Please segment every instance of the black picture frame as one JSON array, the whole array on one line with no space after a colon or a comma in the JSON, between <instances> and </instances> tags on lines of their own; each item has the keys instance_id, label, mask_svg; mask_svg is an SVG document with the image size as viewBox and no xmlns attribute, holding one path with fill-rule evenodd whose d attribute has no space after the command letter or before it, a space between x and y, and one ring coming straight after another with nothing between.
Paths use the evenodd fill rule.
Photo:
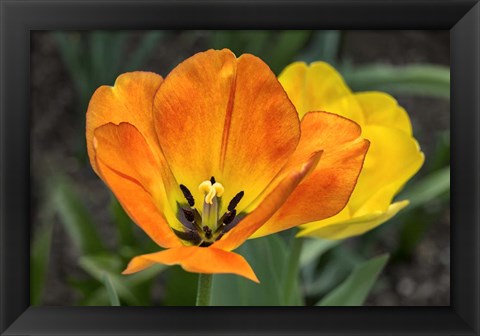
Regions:
<instances>
[{"instance_id":1,"label":"black picture frame","mask_svg":"<svg viewBox=\"0 0 480 336\"><path fill-rule=\"evenodd\" d=\"M4 335L214 335L222 334L335 335L355 334L424 335L479 335L480 279L479 162L480 118L480 4L475 0L389 1L338 0L334 1L282 0L260 1L146 1L0 0L1 44L1 84L0 144L1 148L0 249L0 332ZM30 123L29 108L30 72L30 30L151 29L238 29L449 29L451 38L451 132L452 138L451 171L451 307L267 307L260 308L220 307L29 307L30 155Z\"/></svg>"}]
</instances>

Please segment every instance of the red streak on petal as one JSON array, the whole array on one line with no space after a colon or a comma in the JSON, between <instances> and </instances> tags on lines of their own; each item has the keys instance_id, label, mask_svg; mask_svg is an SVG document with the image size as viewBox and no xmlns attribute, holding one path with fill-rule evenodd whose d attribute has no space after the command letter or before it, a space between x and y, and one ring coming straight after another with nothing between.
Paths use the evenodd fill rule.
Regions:
<instances>
[{"instance_id":1,"label":"red streak on petal","mask_svg":"<svg viewBox=\"0 0 480 336\"><path fill-rule=\"evenodd\" d=\"M233 108L235 96L236 86L237 73L236 72L237 68L236 63L233 69L234 73L232 75L232 79L230 91L229 98L226 110L224 125L222 140L220 159L220 163L219 166L221 171L223 171L224 167L226 153L232 118Z\"/></svg>"}]
</instances>

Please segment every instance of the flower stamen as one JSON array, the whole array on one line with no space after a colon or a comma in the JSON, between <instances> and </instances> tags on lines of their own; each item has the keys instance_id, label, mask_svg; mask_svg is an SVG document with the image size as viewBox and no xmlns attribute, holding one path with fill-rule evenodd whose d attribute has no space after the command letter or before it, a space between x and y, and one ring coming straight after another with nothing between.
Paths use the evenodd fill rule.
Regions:
<instances>
[{"instance_id":1,"label":"flower stamen","mask_svg":"<svg viewBox=\"0 0 480 336\"><path fill-rule=\"evenodd\" d=\"M182 210L184 214L186 219L190 222L194 222L195 218L194 212L190 210L184 209L182 207Z\"/></svg>"},{"instance_id":2,"label":"flower stamen","mask_svg":"<svg viewBox=\"0 0 480 336\"><path fill-rule=\"evenodd\" d=\"M190 207L194 207L195 203L194 199L190 191L185 185L181 184L180 183L180 188L185 198L190 206Z\"/></svg>"},{"instance_id":3,"label":"flower stamen","mask_svg":"<svg viewBox=\"0 0 480 336\"><path fill-rule=\"evenodd\" d=\"M240 191L240 192L236 194L230 202L228 206L228 211L233 211L236 207L243 197L244 195L244 191Z\"/></svg>"},{"instance_id":4,"label":"flower stamen","mask_svg":"<svg viewBox=\"0 0 480 336\"><path fill-rule=\"evenodd\" d=\"M219 223L219 224L215 233L221 233L221 235L216 239L220 239L222 235L228 231L227 229L226 231L227 226L232 223L235 218L236 214L236 209L231 210L233 211L228 211L220 218Z\"/></svg>"},{"instance_id":5,"label":"flower stamen","mask_svg":"<svg viewBox=\"0 0 480 336\"><path fill-rule=\"evenodd\" d=\"M236 215L236 209L232 209L234 210L227 212L223 220L223 224L226 225L230 224L234 219Z\"/></svg>"},{"instance_id":6,"label":"flower stamen","mask_svg":"<svg viewBox=\"0 0 480 336\"><path fill-rule=\"evenodd\" d=\"M178 237L183 240L189 241L195 245L199 244L203 241L202 240L200 236L197 231L189 229L188 229L185 231L181 231L174 229L172 229L177 236Z\"/></svg>"},{"instance_id":7,"label":"flower stamen","mask_svg":"<svg viewBox=\"0 0 480 336\"><path fill-rule=\"evenodd\" d=\"M198 187L199 191L205 195L203 206L203 211L201 215L195 207L195 201L189 189L184 185L180 183L180 188L185 198L190 206L190 209L181 208L183 215L181 221L185 228L185 232L174 230L178 237L195 245L205 247L210 245L217 240L221 239L223 235L235 226L239 220L234 221L237 215L236 207L244 196L244 192L242 191L236 194L229 203L227 211L219 218L220 198L224 193L224 187L213 176L208 180L203 181Z\"/></svg>"}]
</instances>

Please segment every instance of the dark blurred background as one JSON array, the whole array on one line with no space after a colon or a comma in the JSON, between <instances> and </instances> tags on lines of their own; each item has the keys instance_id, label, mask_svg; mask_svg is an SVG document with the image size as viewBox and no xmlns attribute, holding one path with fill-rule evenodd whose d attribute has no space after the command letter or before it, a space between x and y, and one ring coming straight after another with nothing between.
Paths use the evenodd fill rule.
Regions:
<instances>
[{"instance_id":1,"label":"dark blurred background","mask_svg":"<svg viewBox=\"0 0 480 336\"><path fill-rule=\"evenodd\" d=\"M31 131L32 227L31 304L52 305L109 305L104 284L107 278L116 288L124 305L181 305L194 303L196 277L176 267L157 267L126 279L119 274L131 256L156 250L155 245L134 226L99 178L91 170L85 150L85 112L92 93L100 85L111 85L120 73L135 70L149 70L165 76L175 65L197 52L212 48L230 48L238 55L247 51L261 57L277 75L289 63L296 60L308 61L325 60L338 68L354 91L377 90L390 92L408 112L412 120L414 133L426 155L426 164L400 195L411 199L411 205L398 216L366 235L348 240L319 254L313 264L303 265L301 287L308 305L314 303L349 274L353 266L377 253L390 252L390 260L365 303L374 306L394 305L405 306L450 305L450 261L449 170L450 147L449 78L449 31L157 31L123 32L93 31L89 32L33 32L31 36Z\"/></svg>"}]
</instances>

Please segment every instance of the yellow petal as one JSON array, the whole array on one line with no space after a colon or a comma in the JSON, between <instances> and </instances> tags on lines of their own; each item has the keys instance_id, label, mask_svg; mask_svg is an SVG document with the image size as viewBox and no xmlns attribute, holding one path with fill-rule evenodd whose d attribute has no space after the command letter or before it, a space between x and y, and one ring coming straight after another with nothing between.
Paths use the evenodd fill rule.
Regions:
<instances>
[{"instance_id":1,"label":"yellow petal","mask_svg":"<svg viewBox=\"0 0 480 336\"><path fill-rule=\"evenodd\" d=\"M412 126L408 115L404 109L398 105L397 101L391 96L385 93L379 92L363 92L361 93L356 93L355 97L363 109L365 118L365 123L368 125L377 125L399 129L412 136Z\"/></svg>"},{"instance_id":2,"label":"yellow petal","mask_svg":"<svg viewBox=\"0 0 480 336\"><path fill-rule=\"evenodd\" d=\"M166 250L159 252L138 256L132 259L123 274L130 274L138 272L151 266L156 263L171 265L179 265L188 272L215 274L220 273L229 273L239 275L258 283L258 279L249 264L242 256L235 253L211 247L196 247L192 246L188 247L184 246Z\"/></svg>"},{"instance_id":3,"label":"yellow petal","mask_svg":"<svg viewBox=\"0 0 480 336\"><path fill-rule=\"evenodd\" d=\"M388 127L374 125L364 127L362 131L362 136L370 140L371 144L360 176L357 185L349 203L352 213L356 212L378 192L387 186L390 193L390 195L383 194L383 198L377 198L380 204L376 205L377 209L385 211L394 196L400 189L420 168L424 161L424 156L420 149L416 140L402 131L397 129Z\"/></svg>"},{"instance_id":4,"label":"yellow petal","mask_svg":"<svg viewBox=\"0 0 480 336\"><path fill-rule=\"evenodd\" d=\"M302 115L313 110L321 110L335 113L356 121L362 128L362 136L371 142L369 151L366 157L363 169L358 179L358 183L345 208L335 215L322 220L303 225L304 230L321 225L322 227L370 216L376 217L388 210L391 202L400 189L419 169L423 163L424 157L420 150L417 142L412 136L412 129L409 117L404 109L398 105L395 99L389 95L379 92L367 92L352 94L339 74L330 66L321 62L313 64L309 67L302 63L294 63L286 68L279 78L292 101ZM271 233L270 228L277 227L282 228L282 220L278 220L282 209L270 219L268 223L255 233L256 236ZM315 210L301 208L306 213L311 213ZM286 218L291 222L295 222L295 217ZM314 179L315 173L308 177ZM283 206L289 206L289 200ZM297 192L302 190L300 185ZM297 195L292 193L291 198Z\"/></svg>"},{"instance_id":5,"label":"yellow petal","mask_svg":"<svg viewBox=\"0 0 480 336\"><path fill-rule=\"evenodd\" d=\"M377 212L366 214L362 216L350 218L342 220L334 219L330 219L323 221L310 223L307 225L302 226L302 229L297 236L312 236L327 239L343 239L362 234L374 228L387 221L397 214L402 209L407 206L409 202L406 200L391 204L385 212Z\"/></svg>"},{"instance_id":6,"label":"yellow petal","mask_svg":"<svg viewBox=\"0 0 480 336\"><path fill-rule=\"evenodd\" d=\"M299 140L299 122L297 114L279 82L265 63L255 56L246 54L237 59L231 51L225 49L220 51L211 50L194 55L177 66L167 77L155 97L155 125L161 147L177 181L187 186L197 199L202 199L202 195L198 190L198 185L212 176L224 186L223 207L239 192L243 190L245 195L237 210L252 202L270 182L292 154Z\"/></svg>"},{"instance_id":7,"label":"yellow petal","mask_svg":"<svg viewBox=\"0 0 480 336\"><path fill-rule=\"evenodd\" d=\"M279 80L299 113L300 117L311 111L325 111L335 113L353 120L361 125L363 124L363 117L361 108L341 76L335 69L326 63L322 62L315 62L308 66L302 62L295 62L286 67L279 76Z\"/></svg>"},{"instance_id":8,"label":"yellow petal","mask_svg":"<svg viewBox=\"0 0 480 336\"><path fill-rule=\"evenodd\" d=\"M354 191L346 207L338 214L329 218L303 225L301 235L312 235L332 239L342 239L365 232L377 226L391 218L409 202L407 201L391 204L394 197L408 180L419 170L424 161L424 156L420 149L416 140L407 133L405 128L402 129L375 125L370 125L363 128L362 135L370 140L370 148L367 154L363 168Z\"/></svg>"},{"instance_id":9,"label":"yellow petal","mask_svg":"<svg viewBox=\"0 0 480 336\"><path fill-rule=\"evenodd\" d=\"M110 188L131 218L138 225L160 246L167 247L182 245L170 228L166 220L167 215L172 223L177 221L167 201L161 174L160 162L151 151L144 138L134 126L127 123L116 125L110 123L97 128L94 135L96 165L100 176Z\"/></svg>"},{"instance_id":10,"label":"yellow petal","mask_svg":"<svg viewBox=\"0 0 480 336\"><path fill-rule=\"evenodd\" d=\"M368 142L360 137L361 129L356 123L334 114L318 112L306 114L301 125L301 139L293 158L300 157L315 150L323 150L323 155L313 172L301 182L271 219L255 233L254 237L266 235L295 226L313 221L320 220L335 215L345 207L354 187L361 169L368 146Z\"/></svg>"},{"instance_id":11,"label":"yellow petal","mask_svg":"<svg viewBox=\"0 0 480 336\"><path fill-rule=\"evenodd\" d=\"M384 212L388 209L394 197L399 190L398 182L394 181L393 182L380 188L374 192L372 192L369 198L360 206L355 208L349 204L350 213L352 217L358 217L369 214L373 213ZM354 205L354 202L350 203Z\"/></svg>"}]
</instances>

